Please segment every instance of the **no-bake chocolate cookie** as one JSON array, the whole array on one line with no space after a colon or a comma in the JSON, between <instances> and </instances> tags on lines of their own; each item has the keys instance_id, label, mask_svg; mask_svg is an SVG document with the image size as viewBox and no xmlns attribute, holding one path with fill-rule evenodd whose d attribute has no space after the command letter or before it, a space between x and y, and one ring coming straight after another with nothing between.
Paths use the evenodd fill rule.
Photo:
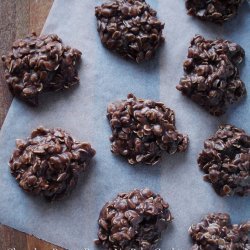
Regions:
<instances>
[{"instance_id":1,"label":"no-bake chocolate cookie","mask_svg":"<svg viewBox=\"0 0 250 250\"><path fill-rule=\"evenodd\" d=\"M206 40L203 36L197 35L192 39L191 44L188 50L188 58L185 60L183 65L185 74L181 79L177 88L180 91L186 96L207 110L210 114L218 116L224 114L226 109L227 105L239 101L242 97L246 95L246 89L244 84L240 78L238 66L243 60L245 55L243 48L238 44L225 40Z\"/></svg>"},{"instance_id":2,"label":"no-bake chocolate cookie","mask_svg":"<svg viewBox=\"0 0 250 250\"><path fill-rule=\"evenodd\" d=\"M12 50L7 55L2 57L3 64L5 69L5 75L6 81L13 95L19 97L30 104L34 105L38 105L38 97L41 92L48 91L56 91L71 87L71 86L79 83L79 77L78 79L77 69L81 56L81 52L78 50L64 45L59 37L56 34L44 35L37 37L35 33L23 39L19 39L13 43Z\"/></svg>"},{"instance_id":3,"label":"no-bake chocolate cookie","mask_svg":"<svg viewBox=\"0 0 250 250\"><path fill-rule=\"evenodd\" d=\"M186 0L186 6L189 15L195 16L203 20L221 24L235 16L237 14L239 7L243 2L245 0Z\"/></svg>"},{"instance_id":4,"label":"no-bake chocolate cookie","mask_svg":"<svg viewBox=\"0 0 250 250\"><path fill-rule=\"evenodd\" d=\"M100 6L96 7L95 12L97 19L97 24L98 30L102 43L109 49L116 52L125 58L134 60L138 63L150 59L154 55L156 50L160 45L163 40L162 31L165 25L159 21L156 16L158 14L143 0L115 0L103 4Z\"/></svg>"},{"instance_id":5,"label":"no-bake chocolate cookie","mask_svg":"<svg viewBox=\"0 0 250 250\"><path fill-rule=\"evenodd\" d=\"M230 220L230 216L225 213L213 213L209 214L202 219L200 223L192 225L189 229L189 233L192 239L194 244L191 250L231 250L235 249L240 250L245 250L250 249L250 240L248 236L250 229L250 221L244 224L236 224L232 225Z\"/></svg>"},{"instance_id":6,"label":"no-bake chocolate cookie","mask_svg":"<svg viewBox=\"0 0 250 250\"><path fill-rule=\"evenodd\" d=\"M157 163L160 159L163 152L171 154L178 152L182 152L187 149L188 141L188 137L176 131L175 122L175 115L173 111L160 102L156 102L151 100L137 99L133 94L129 94L127 100L123 100L112 103L108 106L107 115L112 131L111 142L111 150L114 154L126 157L129 163L132 164L140 163L153 164Z\"/></svg>"},{"instance_id":7,"label":"no-bake chocolate cookie","mask_svg":"<svg viewBox=\"0 0 250 250\"><path fill-rule=\"evenodd\" d=\"M47 129L40 127L33 131L30 137L25 140L18 139L16 142L16 148L14 151L9 163L11 174L15 177L21 188L30 193L44 196L46 199L51 200L59 199L67 194L77 185L78 177L82 171L85 171L88 166L90 161L95 154L95 151L89 143L76 141L67 133L60 129Z\"/></svg>"},{"instance_id":8,"label":"no-bake chocolate cookie","mask_svg":"<svg viewBox=\"0 0 250 250\"><path fill-rule=\"evenodd\" d=\"M198 161L199 166L204 173L205 171L204 180L210 182L217 193L222 196L237 194L241 196L250 194L250 136L246 134L244 130L235 127L231 125L221 125L215 135L204 141L204 148L199 156Z\"/></svg>"},{"instance_id":9,"label":"no-bake chocolate cookie","mask_svg":"<svg viewBox=\"0 0 250 250\"><path fill-rule=\"evenodd\" d=\"M100 213L99 219L98 221L99 227L97 244L108 250L118 249L127 250L136 249L151 250L155 249L161 237L161 233L166 229L168 225L173 219L169 210L169 206L160 195L157 195L148 189L137 190L137 189L127 193L121 193L113 200L105 204Z\"/></svg>"}]
</instances>

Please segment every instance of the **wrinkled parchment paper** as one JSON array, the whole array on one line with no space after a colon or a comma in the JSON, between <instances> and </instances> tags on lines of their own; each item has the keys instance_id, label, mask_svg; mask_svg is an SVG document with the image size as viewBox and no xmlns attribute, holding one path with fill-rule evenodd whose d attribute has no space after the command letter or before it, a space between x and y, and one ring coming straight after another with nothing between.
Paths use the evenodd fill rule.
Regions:
<instances>
[{"instance_id":1,"label":"wrinkled parchment paper","mask_svg":"<svg viewBox=\"0 0 250 250\"><path fill-rule=\"evenodd\" d=\"M38 108L32 108L17 100L13 101L0 135L0 222L16 228L72 250L80 250L85 248L96 249L93 241L96 237L98 214L105 202L115 197L118 192L127 191L136 188L148 187L162 195L169 204L175 220L165 233L160 246L162 250L174 249L184 250L190 248L191 244L187 230L192 223L196 223L208 212L230 212L234 224L250 219L250 197L242 198L238 197L224 198L217 196L209 184L205 183L196 162L197 156L203 146L204 139L213 134L220 123L231 123L244 129L250 134L250 98L248 97L239 104L234 106L227 114L220 118L213 117L174 89L183 73L182 63L186 56L190 40L196 34L201 34L208 38L227 38L240 44L246 49L246 60L240 71L250 94L250 6L246 1L241 9L238 17L222 26L205 23L186 15L184 0L152 0L148 1L158 12L158 16L165 24L166 43L152 61L139 65L129 62L110 52L101 45L96 29L96 20L94 14L94 7L103 1L83 0L55 0L44 29L42 33L56 33L63 39L64 43L79 49L83 52L83 61L79 72L81 83L78 87L64 92L47 94L42 97ZM77 187L70 197L58 202L48 203L39 197L33 197L23 192L9 172L8 161L15 145L15 138L26 138L37 125L49 127L60 127L71 133L76 139L89 141L97 151L95 159L91 165L91 169L81 178ZM153 167L142 166L132 167L125 160L111 154L109 139L111 133L106 117L106 107L109 102L125 97L130 91L139 97L160 100L176 111L177 128L181 132L189 134L190 144L187 152L172 156L166 155L160 164Z\"/></svg>"}]
</instances>

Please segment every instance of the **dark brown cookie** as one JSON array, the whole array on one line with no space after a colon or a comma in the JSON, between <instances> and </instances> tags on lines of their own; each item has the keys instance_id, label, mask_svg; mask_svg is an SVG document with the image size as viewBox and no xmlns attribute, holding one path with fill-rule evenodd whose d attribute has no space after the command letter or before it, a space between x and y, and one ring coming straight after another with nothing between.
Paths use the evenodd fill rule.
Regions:
<instances>
[{"instance_id":1,"label":"dark brown cookie","mask_svg":"<svg viewBox=\"0 0 250 250\"><path fill-rule=\"evenodd\" d=\"M20 39L14 42L11 51L7 56L3 56L2 59L4 65L6 81L13 95L19 97L30 104L34 105L38 105L38 96L41 92L48 91L56 91L67 88L79 83L79 80L77 72L77 67L81 57L81 52L68 46L63 45L61 40L56 34L44 35L37 37L35 33L23 39Z\"/></svg>"},{"instance_id":2,"label":"dark brown cookie","mask_svg":"<svg viewBox=\"0 0 250 250\"><path fill-rule=\"evenodd\" d=\"M185 60L183 65L185 74L183 78L181 79L177 88L182 93L207 110L210 114L218 116L224 114L226 109L227 105L239 101L242 97L246 95L246 91L244 83L241 80L239 74L238 65L242 62L245 55L244 51L238 44L225 40L205 40L205 38L199 35L197 35L192 39L191 44L188 50L188 58Z\"/></svg>"},{"instance_id":3,"label":"dark brown cookie","mask_svg":"<svg viewBox=\"0 0 250 250\"><path fill-rule=\"evenodd\" d=\"M95 154L95 150L91 148L89 143L76 141L66 132L60 129L47 129L40 127L33 131L30 137L25 140L16 140L16 148L10 160L9 164L12 175L15 177L21 188L30 193L44 196L46 199L51 200L59 199L67 194L77 185L78 177L82 171L85 171L88 166L90 161Z\"/></svg>"},{"instance_id":4,"label":"dark brown cookie","mask_svg":"<svg viewBox=\"0 0 250 250\"><path fill-rule=\"evenodd\" d=\"M189 229L189 233L192 239L194 244L192 248L194 250L234 250L232 249L239 250L245 250L250 249L250 241L248 235L250 231L250 221L244 224L237 225L237 224L232 225L230 220L230 216L225 213L210 213L206 217L202 219L200 223L192 225Z\"/></svg>"},{"instance_id":5,"label":"dark brown cookie","mask_svg":"<svg viewBox=\"0 0 250 250\"><path fill-rule=\"evenodd\" d=\"M108 106L107 115L112 131L111 142L111 150L114 154L121 155L127 158L129 163L132 164L140 163L153 164L157 163L160 159L163 151L165 151L170 154L173 154L177 152L182 152L186 150L188 143L188 136L178 133L175 126L175 117L174 112L162 103L149 100L137 99L133 94L129 94L127 100L123 100L112 103Z\"/></svg>"},{"instance_id":6,"label":"dark brown cookie","mask_svg":"<svg viewBox=\"0 0 250 250\"><path fill-rule=\"evenodd\" d=\"M111 250L118 249L127 250L136 249L151 250L155 249L161 237L161 233L166 229L168 225L173 219L169 210L169 206L160 195L157 195L148 189L144 189L140 190L136 189L128 193L120 193L114 200L107 202L100 212L100 216L98 221L99 227L97 244L101 245L105 249Z\"/></svg>"},{"instance_id":7,"label":"dark brown cookie","mask_svg":"<svg viewBox=\"0 0 250 250\"><path fill-rule=\"evenodd\" d=\"M109 49L118 53L125 58L134 60L138 63L152 58L158 48L163 40L162 33L164 26L156 17L157 13L143 0L114 0L96 7L95 13L98 21L97 22L98 30L102 43Z\"/></svg>"},{"instance_id":8,"label":"dark brown cookie","mask_svg":"<svg viewBox=\"0 0 250 250\"><path fill-rule=\"evenodd\" d=\"M186 6L189 15L198 17L199 19L216 23L221 24L235 16L237 13L240 5L242 4L244 0L186 0Z\"/></svg>"},{"instance_id":9,"label":"dark brown cookie","mask_svg":"<svg viewBox=\"0 0 250 250\"><path fill-rule=\"evenodd\" d=\"M211 137L204 142L204 148L199 156L198 161L199 166L204 173L205 171L204 180L210 182L217 193L222 196L236 194L241 196L250 194L250 137L242 130L230 125L221 125L215 135Z\"/></svg>"}]
</instances>

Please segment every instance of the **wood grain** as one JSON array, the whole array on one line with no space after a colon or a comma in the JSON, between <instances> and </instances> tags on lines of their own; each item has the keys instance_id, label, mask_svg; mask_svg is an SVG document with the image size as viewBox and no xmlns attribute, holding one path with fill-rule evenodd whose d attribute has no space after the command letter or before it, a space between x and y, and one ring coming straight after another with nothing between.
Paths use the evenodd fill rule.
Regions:
<instances>
[{"instance_id":1,"label":"wood grain","mask_svg":"<svg viewBox=\"0 0 250 250\"><path fill-rule=\"evenodd\" d=\"M38 35L41 32L44 25L44 23L50 10L53 3L53 0L29 0L30 4L29 25L29 31L31 32L33 31L37 33Z\"/></svg>"},{"instance_id":2,"label":"wood grain","mask_svg":"<svg viewBox=\"0 0 250 250\"><path fill-rule=\"evenodd\" d=\"M31 235L28 235L24 233L3 225L0 225L0 250L65 250L65 249L47 242L39 239Z\"/></svg>"},{"instance_id":3,"label":"wood grain","mask_svg":"<svg viewBox=\"0 0 250 250\"><path fill-rule=\"evenodd\" d=\"M6 53L10 49L13 42L16 38L21 38L34 31L39 35L41 31L50 9L53 3L53 0L22 0L14 1L4 0L0 0L0 35L1 39L0 46L0 57ZM12 96L9 91L4 79L4 74L3 70L2 63L0 63L0 129L2 125L7 113L12 100Z\"/></svg>"}]
</instances>

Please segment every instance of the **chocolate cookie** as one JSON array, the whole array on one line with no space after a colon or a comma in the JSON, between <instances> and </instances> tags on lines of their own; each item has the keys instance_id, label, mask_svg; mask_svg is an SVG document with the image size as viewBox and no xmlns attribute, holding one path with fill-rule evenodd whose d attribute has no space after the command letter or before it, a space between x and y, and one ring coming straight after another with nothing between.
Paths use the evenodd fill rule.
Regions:
<instances>
[{"instance_id":1,"label":"chocolate cookie","mask_svg":"<svg viewBox=\"0 0 250 250\"><path fill-rule=\"evenodd\" d=\"M79 83L79 80L77 72L77 68L81 55L80 51L64 45L59 37L54 34L38 36L34 33L24 39L20 39L14 42L11 51L7 56L3 56L2 59L5 70L5 75L6 81L13 95L19 97L30 104L34 105L38 105L38 97L41 92L48 91L56 91L67 88Z\"/></svg>"},{"instance_id":2,"label":"chocolate cookie","mask_svg":"<svg viewBox=\"0 0 250 250\"><path fill-rule=\"evenodd\" d=\"M248 235L250 231L250 221L244 224L237 225L237 224L232 225L230 220L230 216L225 213L211 213L206 216L202 219L200 223L192 225L189 229L189 233L192 239L194 244L192 248L194 250L220 250L227 250L231 249L244 250L250 249L250 241Z\"/></svg>"},{"instance_id":3,"label":"chocolate cookie","mask_svg":"<svg viewBox=\"0 0 250 250\"><path fill-rule=\"evenodd\" d=\"M169 210L169 206L160 195L157 195L148 189L139 190L137 189L127 193L120 193L114 200L107 202L100 212L100 216L98 221L99 227L97 244L101 245L105 249L120 249L127 250L136 249L151 250L155 249L161 237L161 233L166 229L168 225L173 219Z\"/></svg>"},{"instance_id":4,"label":"chocolate cookie","mask_svg":"<svg viewBox=\"0 0 250 250\"><path fill-rule=\"evenodd\" d=\"M199 156L198 161L199 166L204 173L205 171L204 180L210 182L217 193L222 196L236 194L241 196L250 194L250 137L242 130L230 125L221 125L215 135L204 141L204 148Z\"/></svg>"},{"instance_id":5,"label":"chocolate cookie","mask_svg":"<svg viewBox=\"0 0 250 250\"><path fill-rule=\"evenodd\" d=\"M107 48L118 53L125 58L134 60L139 63L145 60L151 59L157 49L163 40L162 33L164 26L165 25L156 18L157 12L152 9L144 0L115 0L103 4L95 9L95 13L98 21L97 22L98 31L102 42Z\"/></svg>"},{"instance_id":6,"label":"chocolate cookie","mask_svg":"<svg viewBox=\"0 0 250 250\"><path fill-rule=\"evenodd\" d=\"M245 0L186 0L186 6L189 15L198 17L202 20L209 21L221 24L235 16L237 14L239 7L243 2Z\"/></svg>"},{"instance_id":7,"label":"chocolate cookie","mask_svg":"<svg viewBox=\"0 0 250 250\"><path fill-rule=\"evenodd\" d=\"M183 65L185 73L184 77L181 79L177 88L182 93L207 110L210 114L218 116L224 114L226 109L227 105L239 101L242 97L246 95L246 89L244 83L240 80L238 65L242 62L245 55L244 51L238 44L225 40L205 40L205 38L199 35L197 35L192 39L191 44L188 50L188 58L185 60Z\"/></svg>"},{"instance_id":8,"label":"chocolate cookie","mask_svg":"<svg viewBox=\"0 0 250 250\"><path fill-rule=\"evenodd\" d=\"M30 137L25 140L16 140L16 149L15 149L9 163L11 174L15 177L21 188L30 193L44 196L46 199L51 200L59 199L67 194L76 186L80 172L85 171L88 166L90 161L95 154L95 150L91 148L91 145L85 142L80 142L76 141L66 132L60 129L47 129L40 127L33 131Z\"/></svg>"},{"instance_id":9,"label":"chocolate cookie","mask_svg":"<svg viewBox=\"0 0 250 250\"><path fill-rule=\"evenodd\" d=\"M114 154L123 156L127 158L129 163L132 164L140 163L153 164L157 163L160 159L163 152L165 151L170 154L173 154L177 152L182 152L186 150L188 143L188 136L178 133L175 126L175 115L173 111L165 106L163 103L150 100L137 99L133 94L129 94L127 100L123 100L112 103L108 106L107 115L112 131L111 142L111 150Z\"/></svg>"}]
</instances>

